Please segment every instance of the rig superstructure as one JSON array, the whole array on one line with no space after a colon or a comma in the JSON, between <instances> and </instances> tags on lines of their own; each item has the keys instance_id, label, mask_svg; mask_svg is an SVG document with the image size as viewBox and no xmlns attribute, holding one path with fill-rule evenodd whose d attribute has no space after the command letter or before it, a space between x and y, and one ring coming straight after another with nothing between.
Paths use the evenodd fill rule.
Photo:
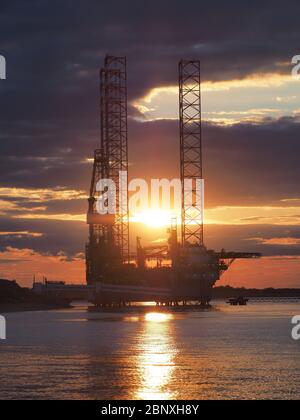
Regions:
<instances>
[{"instance_id":1,"label":"rig superstructure","mask_svg":"<svg viewBox=\"0 0 300 420\"><path fill-rule=\"evenodd\" d=\"M104 67L100 70L100 105L101 147L95 151L87 221L89 228L89 241L86 250L87 284L95 286L94 304L101 307L126 305L132 302L147 302L152 301L164 305L177 305L191 301L207 305L211 299L213 286L236 258L255 258L261 255L252 253L218 252L207 250L204 244L203 223L203 189L196 186L203 179L202 158L201 81L200 60L182 60L179 64L179 104L180 126L180 168L182 191L181 200L182 206L181 210L180 241L178 241L178 225L177 220L170 221L168 246L141 247L141 238L137 238L136 256L130 256L129 237L128 180L120 182L120 173L128 173L127 86L126 58L106 56ZM105 191L98 190L97 185L98 181L103 178L112 179L117 187L115 215L100 215L97 210L97 200ZM149 267L146 261L155 259L157 263L155 267ZM186 182L192 182L192 189L185 188ZM167 265L161 263L166 260L171 262Z\"/></svg>"}]
</instances>

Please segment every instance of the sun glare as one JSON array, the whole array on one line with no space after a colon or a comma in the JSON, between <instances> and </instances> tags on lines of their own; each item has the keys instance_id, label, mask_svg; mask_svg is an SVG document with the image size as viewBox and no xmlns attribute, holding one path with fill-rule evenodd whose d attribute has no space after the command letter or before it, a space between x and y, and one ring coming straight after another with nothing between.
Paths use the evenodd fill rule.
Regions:
<instances>
[{"instance_id":1,"label":"sun glare","mask_svg":"<svg viewBox=\"0 0 300 420\"><path fill-rule=\"evenodd\" d=\"M140 223L153 228L167 227L171 225L172 219L177 218L179 221L179 213L166 210L162 210L158 209L159 210L149 209L151 210L146 210L139 213L135 213L130 219L131 222Z\"/></svg>"}]
</instances>

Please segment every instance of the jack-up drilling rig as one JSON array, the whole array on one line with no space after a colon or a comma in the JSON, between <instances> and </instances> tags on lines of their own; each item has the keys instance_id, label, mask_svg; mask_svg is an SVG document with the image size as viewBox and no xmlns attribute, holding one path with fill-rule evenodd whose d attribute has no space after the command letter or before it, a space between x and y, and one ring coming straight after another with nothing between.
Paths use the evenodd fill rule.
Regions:
<instances>
[{"instance_id":1,"label":"jack-up drilling rig","mask_svg":"<svg viewBox=\"0 0 300 420\"><path fill-rule=\"evenodd\" d=\"M100 102L101 148L95 151L87 221L89 225L89 242L86 248L87 283L95 286L94 303L98 306L116 306L125 305L132 302L151 301L167 305L177 305L181 302L196 301L204 305L209 304L212 296L212 288L220 277L236 258L255 258L261 255L252 253L218 252L207 250L204 244L203 225L203 190L201 110L201 81L200 62L196 60L189 61L183 60L179 63L179 103L180 125L180 167L182 190L182 200L181 240L179 243L177 219L170 221L168 246L142 248L141 239L137 237L137 254L134 258L129 256L129 232L128 183L120 180L120 173L127 173L128 169L127 95L127 81L126 58L106 56L104 67L100 70ZM97 210L97 201L105 192L97 187L98 180L105 178L113 180L117 188L115 214L101 216ZM158 260L155 268L147 266L147 260ZM161 263L166 260L170 262L169 266Z\"/></svg>"}]
</instances>

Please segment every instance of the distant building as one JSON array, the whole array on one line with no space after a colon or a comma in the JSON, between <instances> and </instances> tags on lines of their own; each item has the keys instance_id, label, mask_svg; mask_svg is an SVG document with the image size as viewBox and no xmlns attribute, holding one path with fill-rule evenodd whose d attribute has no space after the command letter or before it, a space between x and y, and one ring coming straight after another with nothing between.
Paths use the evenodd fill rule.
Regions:
<instances>
[{"instance_id":1,"label":"distant building","mask_svg":"<svg viewBox=\"0 0 300 420\"><path fill-rule=\"evenodd\" d=\"M46 280L45 282L35 282L32 289L33 293L37 295L43 296L49 298L61 299L78 300L89 300L91 295L94 291L94 286L81 285L71 284L67 284L62 281L50 281Z\"/></svg>"}]
</instances>

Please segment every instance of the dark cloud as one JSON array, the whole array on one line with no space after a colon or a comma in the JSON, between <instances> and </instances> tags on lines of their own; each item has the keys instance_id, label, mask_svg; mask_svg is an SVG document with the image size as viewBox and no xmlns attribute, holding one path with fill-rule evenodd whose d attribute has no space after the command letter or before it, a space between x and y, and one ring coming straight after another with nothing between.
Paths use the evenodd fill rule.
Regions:
<instances>
[{"instance_id":1,"label":"dark cloud","mask_svg":"<svg viewBox=\"0 0 300 420\"><path fill-rule=\"evenodd\" d=\"M223 247L227 250L231 250L245 252L256 252L261 253L265 256L290 255L295 256L300 254L300 245L285 245L279 244L271 245L265 244L265 240L276 238L291 238L300 239L300 226L274 226L262 224L260 225L228 226L214 225L207 226L205 229L206 245L212 249L219 249Z\"/></svg>"},{"instance_id":2,"label":"dark cloud","mask_svg":"<svg viewBox=\"0 0 300 420\"><path fill-rule=\"evenodd\" d=\"M248 75L254 72L274 71L287 72L290 68L277 63L290 62L300 39L298 24L300 6L298 0L291 0L288 6L280 0L243 2L235 0L227 1L216 0L208 2L193 0L142 1L132 0L129 5L121 0L88 1L75 0L71 2L50 1L4 2L0 16L1 53L6 55L8 63L8 79L4 89L5 108L4 115L19 119L26 117L42 120L59 119L68 115L96 116L95 106L97 102L98 69L106 53L127 54L129 61L130 97L139 96L153 86L172 83L177 79L177 61L183 57L200 57L203 62L203 80L221 80Z\"/></svg>"},{"instance_id":3,"label":"dark cloud","mask_svg":"<svg viewBox=\"0 0 300 420\"><path fill-rule=\"evenodd\" d=\"M228 127L205 124L203 128L204 160L204 175L206 182L206 205L210 207L218 205L269 205L285 199L299 198L299 184L300 172L299 159L300 147L298 138L300 130L300 124L296 119L284 118L276 121L267 120L261 124L240 124ZM88 191L92 164L84 159L92 156L93 147L97 140L97 128L86 142L89 131L74 121L78 128L76 136L71 134L77 131L72 129L70 134L67 128L58 135L50 129L45 131L46 141L41 141L39 134L30 136L30 147L23 144L22 133L6 131L7 138L3 138L1 145L2 152L0 174L0 185L8 187L52 188L57 186L80 189ZM141 123L131 120L129 126L129 135L130 177L165 177L170 178L179 176L179 143L178 122L165 120ZM292 205L291 202L282 202L281 205Z\"/></svg>"},{"instance_id":4,"label":"dark cloud","mask_svg":"<svg viewBox=\"0 0 300 420\"><path fill-rule=\"evenodd\" d=\"M300 123L296 120L288 118L283 118L277 121L267 121L261 124L239 124L234 126L220 127L205 123L203 130L204 162L204 176L206 184L206 206L211 207L219 205L264 205L279 204L278 200L289 198L299 198L299 184L300 174L299 159L300 147L298 139L300 128ZM136 176L146 175L155 173L159 177L169 177L179 176L179 154L178 121L158 121L134 125L131 132L132 138L131 152L134 160L131 171ZM279 205L294 205L292 203L283 202ZM138 158L141 156L147 156L146 160Z\"/></svg>"},{"instance_id":5,"label":"dark cloud","mask_svg":"<svg viewBox=\"0 0 300 420\"><path fill-rule=\"evenodd\" d=\"M130 98L142 95L149 88L163 84L174 84L177 80L177 62L182 57L200 57L203 62L203 79L222 80L234 77L240 78L257 71L290 71L279 67L277 62L289 62L300 42L298 23L300 5L298 1L290 1L288 6L280 1L227 2L215 0L207 3L197 0L178 1L131 1L130 5L120 0L86 2L82 0L67 2L30 0L25 3L1 1L0 20L0 53L7 55L8 79L0 84L1 131L0 136L0 184L8 186L68 186L86 188L89 182L90 168L83 162L99 144L99 99L98 70L106 53L127 54ZM227 189L236 185L236 173L254 179L253 159L243 162L249 148L251 157L258 142L257 165L260 173L264 164L271 165L283 148L283 160L296 159L297 153L292 153L298 126L291 121L286 121L286 133L276 131L278 126L266 125L261 129L247 126L227 129L207 128L207 148L216 155L211 159L206 173L211 179L211 172L217 174L229 167L232 175L227 171ZM134 163L138 160L135 150L141 150L147 142L158 141L161 149L154 161L155 169L170 172L163 158L164 152L171 146L171 156L178 156L178 132L174 121L143 125L132 124L130 128L131 158ZM261 138L266 134L263 155L261 142L254 137ZM288 177L290 169L285 164L283 178ZM276 151L274 153L271 135L274 131ZM241 150L235 150L238 135ZM282 140L287 133L287 141Z\"/></svg>"},{"instance_id":6,"label":"dark cloud","mask_svg":"<svg viewBox=\"0 0 300 420\"><path fill-rule=\"evenodd\" d=\"M0 232L17 232L28 231L31 233L38 233L43 235L38 237L28 236L19 237L11 235L4 236L0 236L0 246L1 252L8 247L20 249L27 248L46 255L58 255L63 251L68 257L72 257L80 253L84 252L88 232L86 224L82 222L66 221L37 220L31 219L25 220L19 219L1 218L0 223Z\"/></svg>"}]
</instances>

